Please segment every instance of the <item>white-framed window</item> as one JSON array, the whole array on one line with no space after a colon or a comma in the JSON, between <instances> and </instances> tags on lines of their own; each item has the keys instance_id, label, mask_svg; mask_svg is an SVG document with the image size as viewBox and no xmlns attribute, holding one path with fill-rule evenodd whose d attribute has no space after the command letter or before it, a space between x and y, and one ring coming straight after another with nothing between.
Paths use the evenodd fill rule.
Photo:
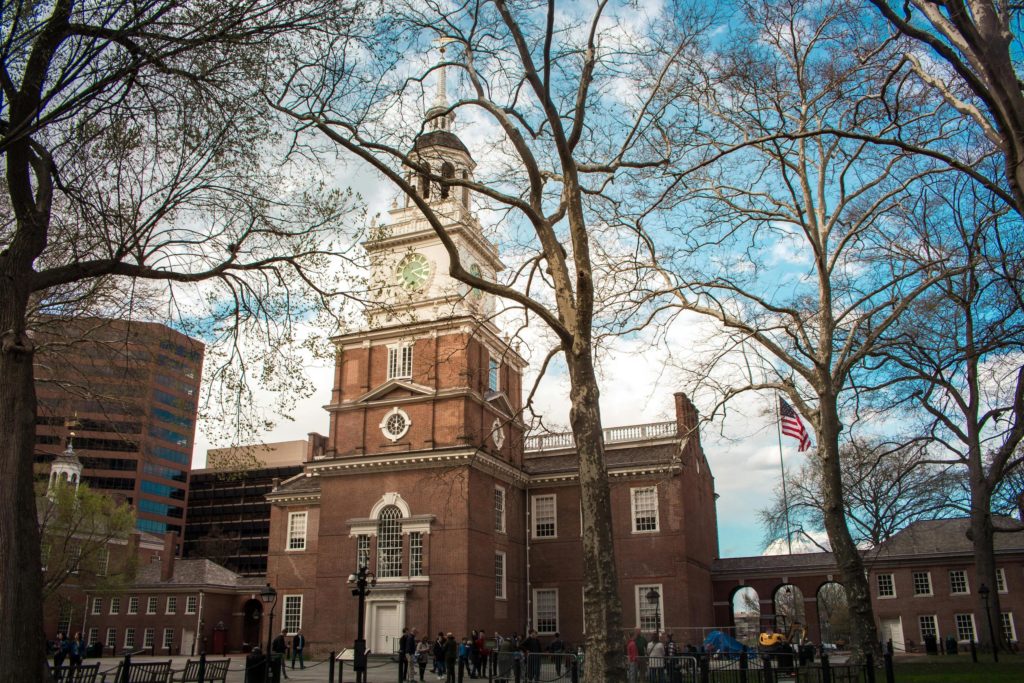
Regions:
<instances>
[{"instance_id":1,"label":"white-framed window","mask_svg":"<svg viewBox=\"0 0 1024 683\"><path fill-rule=\"evenodd\" d=\"M497 392L500 388L500 361L492 356L489 358L488 367L488 390Z\"/></svg>"},{"instance_id":2,"label":"white-framed window","mask_svg":"<svg viewBox=\"0 0 1024 683\"><path fill-rule=\"evenodd\" d=\"M69 548L69 563L70 573L75 574L79 573L81 564L82 546L78 541L71 541Z\"/></svg>"},{"instance_id":3,"label":"white-framed window","mask_svg":"<svg viewBox=\"0 0 1024 683\"><path fill-rule=\"evenodd\" d=\"M300 512L291 512L288 516L288 526L286 547L286 551L301 551L306 549L306 534L308 513L304 511Z\"/></svg>"},{"instance_id":4,"label":"white-framed window","mask_svg":"<svg viewBox=\"0 0 1024 683\"><path fill-rule=\"evenodd\" d=\"M658 514L658 496L656 487L631 488L631 496L632 526L633 533L655 532L659 531Z\"/></svg>"},{"instance_id":5,"label":"white-framed window","mask_svg":"<svg viewBox=\"0 0 1024 683\"><path fill-rule=\"evenodd\" d=\"M506 521L505 517L506 495L506 490L502 487L496 485L494 495L495 532L506 533Z\"/></svg>"},{"instance_id":6,"label":"white-framed window","mask_svg":"<svg viewBox=\"0 0 1024 683\"><path fill-rule=\"evenodd\" d=\"M895 587L893 574L879 574L876 576L878 595L879 598L892 598L896 597Z\"/></svg>"},{"instance_id":7,"label":"white-framed window","mask_svg":"<svg viewBox=\"0 0 1024 683\"><path fill-rule=\"evenodd\" d=\"M1017 641L1015 630L1015 626L1012 612L1002 612L1000 615L1000 624L1004 638L1007 643L1013 643Z\"/></svg>"},{"instance_id":8,"label":"white-framed window","mask_svg":"<svg viewBox=\"0 0 1024 683\"><path fill-rule=\"evenodd\" d=\"M367 534L357 535L357 567L369 567L370 555L370 539Z\"/></svg>"},{"instance_id":9,"label":"white-framed window","mask_svg":"<svg viewBox=\"0 0 1024 683\"><path fill-rule=\"evenodd\" d=\"M127 650L132 650L135 646L135 629L132 627L128 627L125 629L124 642L124 648Z\"/></svg>"},{"instance_id":10,"label":"white-framed window","mask_svg":"<svg viewBox=\"0 0 1024 683\"><path fill-rule=\"evenodd\" d=\"M531 499L533 530L533 538L557 538L557 503L556 494L534 495Z\"/></svg>"},{"instance_id":11,"label":"white-framed window","mask_svg":"<svg viewBox=\"0 0 1024 683\"><path fill-rule=\"evenodd\" d=\"M409 343L405 343L388 346L388 369L387 380L399 378L412 378L412 372L413 345Z\"/></svg>"},{"instance_id":12,"label":"white-framed window","mask_svg":"<svg viewBox=\"0 0 1024 683\"><path fill-rule=\"evenodd\" d=\"M376 574L378 578L398 577L402 575L402 546L401 511L396 505L390 505L383 508L378 516L377 547L378 553Z\"/></svg>"},{"instance_id":13,"label":"white-framed window","mask_svg":"<svg viewBox=\"0 0 1024 683\"><path fill-rule=\"evenodd\" d=\"M964 641L975 640L975 626L973 613L968 614L955 614L955 622L957 633L957 637L958 641Z\"/></svg>"},{"instance_id":14,"label":"white-framed window","mask_svg":"<svg viewBox=\"0 0 1024 683\"><path fill-rule=\"evenodd\" d=\"M969 594L969 585L965 570L949 570L950 590L951 594Z\"/></svg>"},{"instance_id":15,"label":"white-framed window","mask_svg":"<svg viewBox=\"0 0 1024 683\"><path fill-rule=\"evenodd\" d=\"M383 435L393 443L396 442L407 434L411 427L411 420L408 414L403 410L397 406L386 412L378 426L381 430Z\"/></svg>"},{"instance_id":16,"label":"white-framed window","mask_svg":"<svg viewBox=\"0 0 1024 683\"><path fill-rule=\"evenodd\" d=\"M498 599L506 599L506 554L501 551L496 551L495 556L495 597Z\"/></svg>"},{"instance_id":17,"label":"white-framed window","mask_svg":"<svg viewBox=\"0 0 1024 683\"><path fill-rule=\"evenodd\" d=\"M636 626L645 631L660 630L661 621L664 614L663 606L664 596L662 585L637 585L635 594L636 604ZM648 597L653 591L657 592L657 598L653 601Z\"/></svg>"},{"instance_id":18,"label":"white-framed window","mask_svg":"<svg viewBox=\"0 0 1024 683\"><path fill-rule=\"evenodd\" d=\"M553 634L558 631L558 589L534 589L533 598L533 625L539 634Z\"/></svg>"},{"instance_id":19,"label":"white-framed window","mask_svg":"<svg viewBox=\"0 0 1024 683\"><path fill-rule=\"evenodd\" d=\"M132 615L138 614L139 608L139 598L136 596L130 596L128 602L127 614Z\"/></svg>"},{"instance_id":20,"label":"white-framed window","mask_svg":"<svg viewBox=\"0 0 1024 683\"><path fill-rule=\"evenodd\" d=\"M283 601L283 628L290 634L294 634L302 625L302 613L303 595L285 595Z\"/></svg>"},{"instance_id":21,"label":"white-framed window","mask_svg":"<svg viewBox=\"0 0 1024 683\"><path fill-rule=\"evenodd\" d=\"M168 596L166 603L166 614L171 615L176 614L177 608L177 596Z\"/></svg>"},{"instance_id":22,"label":"white-framed window","mask_svg":"<svg viewBox=\"0 0 1024 683\"><path fill-rule=\"evenodd\" d=\"M93 597L92 602L91 615L98 615L102 614L102 598L98 597Z\"/></svg>"},{"instance_id":23,"label":"white-framed window","mask_svg":"<svg viewBox=\"0 0 1024 683\"><path fill-rule=\"evenodd\" d=\"M108 627L106 633L105 647L113 649L116 648L116 628Z\"/></svg>"},{"instance_id":24,"label":"white-framed window","mask_svg":"<svg viewBox=\"0 0 1024 683\"><path fill-rule=\"evenodd\" d=\"M110 603L109 614L116 615L120 613L120 596L114 596L110 598Z\"/></svg>"},{"instance_id":25,"label":"white-framed window","mask_svg":"<svg viewBox=\"0 0 1024 683\"><path fill-rule=\"evenodd\" d=\"M920 636L923 643L926 636L931 635L938 641L939 639L939 635L938 624L936 615L919 615L919 622Z\"/></svg>"},{"instance_id":26,"label":"white-framed window","mask_svg":"<svg viewBox=\"0 0 1024 683\"><path fill-rule=\"evenodd\" d=\"M146 615L155 615L157 612L158 598L155 596L150 596L147 600L147 604Z\"/></svg>"},{"instance_id":27,"label":"white-framed window","mask_svg":"<svg viewBox=\"0 0 1024 683\"><path fill-rule=\"evenodd\" d=\"M912 576L913 582L914 596L929 596L933 595L930 572L926 571L921 572L913 572Z\"/></svg>"},{"instance_id":28,"label":"white-framed window","mask_svg":"<svg viewBox=\"0 0 1024 683\"><path fill-rule=\"evenodd\" d=\"M174 641L174 629L169 627L163 629L163 635L162 648L168 650L172 649Z\"/></svg>"},{"instance_id":29,"label":"white-framed window","mask_svg":"<svg viewBox=\"0 0 1024 683\"><path fill-rule=\"evenodd\" d=\"M409 576L421 576L423 573L423 544L421 532L410 532L409 537Z\"/></svg>"},{"instance_id":30,"label":"white-framed window","mask_svg":"<svg viewBox=\"0 0 1024 683\"><path fill-rule=\"evenodd\" d=\"M103 548L97 567L97 575L102 576L106 576L109 569L109 562L110 556L108 548Z\"/></svg>"},{"instance_id":31,"label":"white-framed window","mask_svg":"<svg viewBox=\"0 0 1024 683\"><path fill-rule=\"evenodd\" d=\"M196 614L197 610L198 600L198 596L194 595L188 595L186 598L185 615L192 615Z\"/></svg>"},{"instance_id":32,"label":"white-framed window","mask_svg":"<svg viewBox=\"0 0 1024 683\"><path fill-rule=\"evenodd\" d=\"M154 647L155 641L155 629L152 627L148 627L144 629L143 644L143 648L150 648Z\"/></svg>"},{"instance_id":33,"label":"white-framed window","mask_svg":"<svg viewBox=\"0 0 1024 683\"><path fill-rule=\"evenodd\" d=\"M87 639L86 641L87 645L93 645L99 641L99 627L91 627L88 632Z\"/></svg>"},{"instance_id":34,"label":"white-framed window","mask_svg":"<svg viewBox=\"0 0 1024 683\"><path fill-rule=\"evenodd\" d=\"M72 619L72 605L68 602L63 602L61 606L58 619L58 632L69 635L70 636L71 623Z\"/></svg>"},{"instance_id":35,"label":"white-framed window","mask_svg":"<svg viewBox=\"0 0 1024 683\"><path fill-rule=\"evenodd\" d=\"M997 592L1000 593L1007 593L1008 590L1006 580L1005 572L1003 568L996 568L995 572Z\"/></svg>"}]
</instances>

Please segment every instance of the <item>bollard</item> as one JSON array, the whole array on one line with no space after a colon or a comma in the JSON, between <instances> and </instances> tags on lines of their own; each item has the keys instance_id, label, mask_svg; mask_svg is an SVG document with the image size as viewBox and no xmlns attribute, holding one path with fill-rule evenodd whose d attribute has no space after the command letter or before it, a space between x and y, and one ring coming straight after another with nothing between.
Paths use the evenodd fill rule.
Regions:
<instances>
[{"instance_id":1,"label":"bollard","mask_svg":"<svg viewBox=\"0 0 1024 683\"><path fill-rule=\"evenodd\" d=\"M121 675L121 683L130 683L131 653L126 653L123 660L122 664Z\"/></svg>"},{"instance_id":2,"label":"bollard","mask_svg":"<svg viewBox=\"0 0 1024 683\"><path fill-rule=\"evenodd\" d=\"M969 642L970 653L972 658L972 662L977 663L978 661L976 644L972 636Z\"/></svg>"},{"instance_id":3,"label":"bollard","mask_svg":"<svg viewBox=\"0 0 1024 683\"><path fill-rule=\"evenodd\" d=\"M773 660L769 657L766 656L763 660L764 683L775 683L775 671L773 665Z\"/></svg>"},{"instance_id":4,"label":"bollard","mask_svg":"<svg viewBox=\"0 0 1024 683\"><path fill-rule=\"evenodd\" d=\"M872 652L867 652L865 655L865 663L867 679L867 683L876 683L875 669Z\"/></svg>"},{"instance_id":5,"label":"bollard","mask_svg":"<svg viewBox=\"0 0 1024 683\"><path fill-rule=\"evenodd\" d=\"M201 652L199 658L198 670L197 675L197 683L205 683L206 665L206 657L205 652Z\"/></svg>"},{"instance_id":6,"label":"bollard","mask_svg":"<svg viewBox=\"0 0 1024 683\"><path fill-rule=\"evenodd\" d=\"M709 683L710 668L709 663L709 657L705 655L699 658L700 677L701 683Z\"/></svg>"},{"instance_id":7,"label":"bollard","mask_svg":"<svg viewBox=\"0 0 1024 683\"><path fill-rule=\"evenodd\" d=\"M335 658L336 654L335 651L331 651L329 655L328 666L328 683L334 683L335 673Z\"/></svg>"},{"instance_id":8,"label":"bollard","mask_svg":"<svg viewBox=\"0 0 1024 683\"><path fill-rule=\"evenodd\" d=\"M464 673L464 661L461 656L458 660L458 664L457 683L463 683Z\"/></svg>"},{"instance_id":9,"label":"bollard","mask_svg":"<svg viewBox=\"0 0 1024 683\"><path fill-rule=\"evenodd\" d=\"M571 670L570 675L571 679L571 683L579 683L579 661L577 657L572 657L569 665Z\"/></svg>"},{"instance_id":10,"label":"bollard","mask_svg":"<svg viewBox=\"0 0 1024 683\"><path fill-rule=\"evenodd\" d=\"M823 654L820 659L821 661L822 683L831 683L831 669L829 661L827 654Z\"/></svg>"},{"instance_id":11,"label":"bollard","mask_svg":"<svg viewBox=\"0 0 1024 683\"><path fill-rule=\"evenodd\" d=\"M893 654L886 652L884 656L884 667L887 683L894 683L895 679L893 665Z\"/></svg>"},{"instance_id":12,"label":"bollard","mask_svg":"<svg viewBox=\"0 0 1024 683\"><path fill-rule=\"evenodd\" d=\"M745 650L740 653L739 668L740 672L739 679L740 683L748 683L748 674L749 664L747 652Z\"/></svg>"}]
</instances>

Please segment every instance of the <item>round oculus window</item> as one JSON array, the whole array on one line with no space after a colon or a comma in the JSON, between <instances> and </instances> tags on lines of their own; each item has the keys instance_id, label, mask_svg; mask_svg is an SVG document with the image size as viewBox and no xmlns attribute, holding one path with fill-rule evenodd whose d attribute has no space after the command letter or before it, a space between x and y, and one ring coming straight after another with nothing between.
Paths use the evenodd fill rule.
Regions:
<instances>
[{"instance_id":1,"label":"round oculus window","mask_svg":"<svg viewBox=\"0 0 1024 683\"><path fill-rule=\"evenodd\" d=\"M411 425L409 417L404 411L396 407L387 413L382 420L379 426L385 437L394 442L403 437L408 431Z\"/></svg>"},{"instance_id":2,"label":"round oculus window","mask_svg":"<svg viewBox=\"0 0 1024 683\"><path fill-rule=\"evenodd\" d=\"M422 288L429 280L431 273L431 265L429 261L423 254L418 253L414 253L406 256L401 260L396 270L399 284L403 287L410 290L417 290Z\"/></svg>"}]
</instances>

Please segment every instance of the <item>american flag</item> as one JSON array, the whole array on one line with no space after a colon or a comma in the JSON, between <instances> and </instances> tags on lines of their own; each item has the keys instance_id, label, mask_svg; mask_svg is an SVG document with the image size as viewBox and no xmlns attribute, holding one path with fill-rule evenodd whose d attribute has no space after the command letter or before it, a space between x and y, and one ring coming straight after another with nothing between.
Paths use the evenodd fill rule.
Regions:
<instances>
[{"instance_id":1,"label":"american flag","mask_svg":"<svg viewBox=\"0 0 1024 683\"><path fill-rule=\"evenodd\" d=\"M798 440L799 444L798 448L798 452L802 452L809 449L811 445L811 441L808 433L801 419L794 409L784 400L780 396L779 401L779 407L782 433Z\"/></svg>"}]
</instances>

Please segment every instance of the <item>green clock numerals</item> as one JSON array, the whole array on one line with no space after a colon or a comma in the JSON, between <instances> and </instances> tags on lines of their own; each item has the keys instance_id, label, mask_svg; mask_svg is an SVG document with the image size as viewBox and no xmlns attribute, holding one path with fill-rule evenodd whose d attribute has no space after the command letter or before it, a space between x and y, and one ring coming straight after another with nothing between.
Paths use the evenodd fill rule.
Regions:
<instances>
[{"instance_id":1,"label":"green clock numerals","mask_svg":"<svg viewBox=\"0 0 1024 683\"><path fill-rule=\"evenodd\" d=\"M430 277L431 273L431 266L426 257L419 253L415 253L404 257L398 266L397 273L399 284L403 287L410 290L417 290L422 288L426 284Z\"/></svg>"}]
</instances>

